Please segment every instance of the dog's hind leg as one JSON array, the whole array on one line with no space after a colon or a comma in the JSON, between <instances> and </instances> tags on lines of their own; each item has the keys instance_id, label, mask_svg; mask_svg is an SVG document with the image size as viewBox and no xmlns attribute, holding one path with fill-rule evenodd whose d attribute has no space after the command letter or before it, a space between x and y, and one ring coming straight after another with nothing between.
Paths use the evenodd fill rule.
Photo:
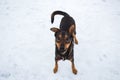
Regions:
<instances>
[{"instance_id":1,"label":"dog's hind leg","mask_svg":"<svg viewBox=\"0 0 120 80\"><path fill-rule=\"evenodd\" d=\"M74 32L72 35L74 39L74 41L77 45L78 43L78 41Z\"/></svg>"},{"instance_id":2,"label":"dog's hind leg","mask_svg":"<svg viewBox=\"0 0 120 80\"><path fill-rule=\"evenodd\" d=\"M69 31L69 32L72 36L74 40L75 44L78 44L78 41L76 37L76 28L75 24L74 24L70 26Z\"/></svg>"}]
</instances>

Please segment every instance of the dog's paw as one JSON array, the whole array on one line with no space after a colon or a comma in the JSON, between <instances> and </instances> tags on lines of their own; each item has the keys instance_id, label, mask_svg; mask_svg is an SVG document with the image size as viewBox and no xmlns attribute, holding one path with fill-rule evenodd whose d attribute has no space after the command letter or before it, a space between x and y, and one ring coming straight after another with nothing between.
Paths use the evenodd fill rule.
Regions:
<instances>
[{"instance_id":1,"label":"dog's paw","mask_svg":"<svg viewBox=\"0 0 120 80\"><path fill-rule=\"evenodd\" d=\"M78 44L78 40L75 40L75 44Z\"/></svg>"},{"instance_id":2,"label":"dog's paw","mask_svg":"<svg viewBox=\"0 0 120 80\"><path fill-rule=\"evenodd\" d=\"M55 73L59 70L58 69L56 66L53 70L54 74Z\"/></svg>"},{"instance_id":3,"label":"dog's paw","mask_svg":"<svg viewBox=\"0 0 120 80\"><path fill-rule=\"evenodd\" d=\"M77 74L77 70L74 68L73 67L72 72L76 75Z\"/></svg>"},{"instance_id":4,"label":"dog's paw","mask_svg":"<svg viewBox=\"0 0 120 80\"><path fill-rule=\"evenodd\" d=\"M78 40L75 38L74 40L75 44L78 44Z\"/></svg>"}]
</instances>

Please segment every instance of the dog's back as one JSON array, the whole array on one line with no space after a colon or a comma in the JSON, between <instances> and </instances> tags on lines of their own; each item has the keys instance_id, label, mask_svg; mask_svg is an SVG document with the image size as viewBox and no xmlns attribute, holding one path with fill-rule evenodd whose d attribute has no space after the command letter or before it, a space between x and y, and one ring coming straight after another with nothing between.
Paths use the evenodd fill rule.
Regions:
<instances>
[{"instance_id":1,"label":"dog's back","mask_svg":"<svg viewBox=\"0 0 120 80\"><path fill-rule=\"evenodd\" d=\"M75 25L75 21L74 20L70 15L65 12L60 11L56 11L52 13L51 18L51 23L55 22L54 21L54 16L57 15L63 15L64 16L61 21L60 25L60 29L64 31L68 31L68 29L69 29L71 25Z\"/></svg>"}]
</instances>

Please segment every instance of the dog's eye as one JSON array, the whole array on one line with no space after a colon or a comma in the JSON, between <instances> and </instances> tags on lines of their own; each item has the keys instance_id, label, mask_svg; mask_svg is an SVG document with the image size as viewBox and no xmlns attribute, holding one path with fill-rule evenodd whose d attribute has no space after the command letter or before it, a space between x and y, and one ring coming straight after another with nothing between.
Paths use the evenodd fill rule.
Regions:
<instances>
[{"instance_id":1,"label":"dog's eye","mask_svg":"<svg viewBox=\"0 0 120 80\"><path fill-rule=\"evenodd\" d=\"M60 38L56 38L56 42L60 42Z\"/></svg>"},{"instance_id":2,"label":"dog's eye","mask_svg":"<svg viewBox=\"0 0 120 80\"><path fill-rule=\"evenodd\" d=\"M66 43L70 43L71 41L71 39L66 39Z\"/></svg>"}]
</instances>

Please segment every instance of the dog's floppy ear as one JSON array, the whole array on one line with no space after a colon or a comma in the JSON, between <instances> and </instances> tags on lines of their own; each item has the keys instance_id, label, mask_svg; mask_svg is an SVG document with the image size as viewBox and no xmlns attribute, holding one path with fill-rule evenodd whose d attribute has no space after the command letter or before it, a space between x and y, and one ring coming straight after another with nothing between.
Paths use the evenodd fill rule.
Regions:
<instances>
[{"instance_id":1,"label":"dog's floppy ear","mask_svg":"<svg viewBox=\"0 0 120 80\"><path fill-rule=\"evenodd\" d=\"M75 29L75 25L71 25L69 29L69 33L72 34L73 33Z\"/></svg>"},{"instance_id":2,"label":"dog's floppy ear","mask_svg":"<svg viewBox=\"0 0 120 80\"><path fill-rule=\"evenodd\" d=\"M56 32L60 31L60 29L58 28L52 27L54 28L50 28L51 31Z\"/></svg>"}]
</instances>

